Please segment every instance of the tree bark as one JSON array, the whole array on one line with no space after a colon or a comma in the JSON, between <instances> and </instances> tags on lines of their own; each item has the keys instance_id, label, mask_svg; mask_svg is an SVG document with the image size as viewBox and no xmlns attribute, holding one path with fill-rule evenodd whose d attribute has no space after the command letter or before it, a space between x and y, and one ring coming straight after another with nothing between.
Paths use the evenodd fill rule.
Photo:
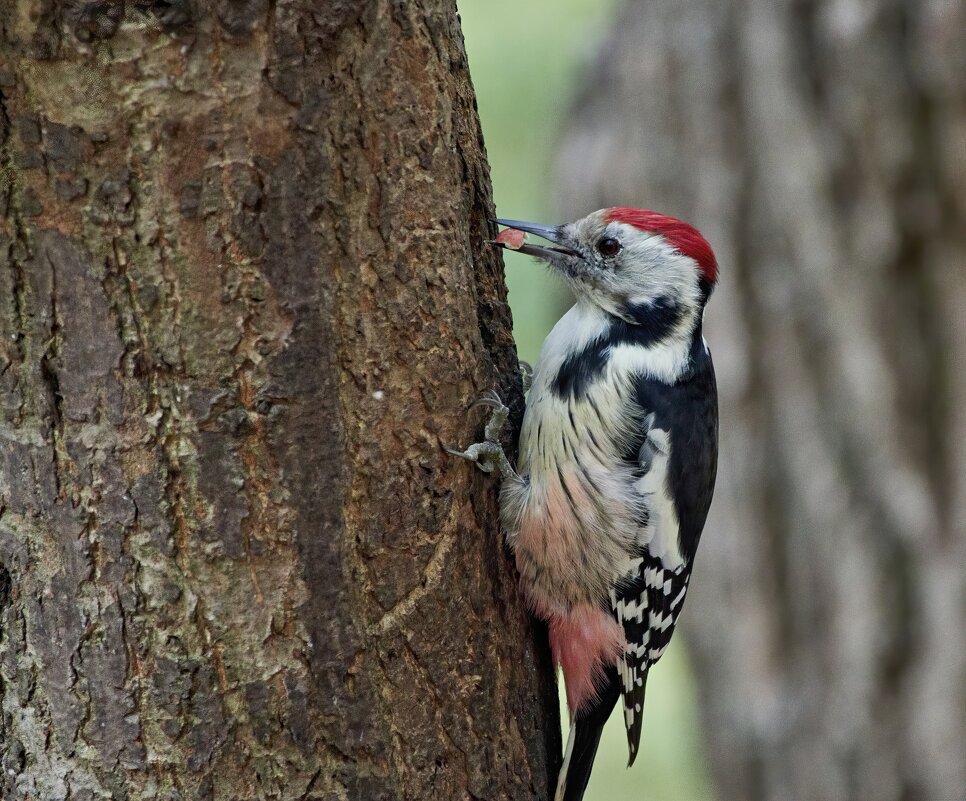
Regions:
<instances>
[{"instance_id":1,"label":"tree bark","mask_svg":"<svg viewBox=\"0 0 966 801\"><path fill-rule=\"evenodd\" d=\"M681 628L693 643L707 736L720 799L838 801L948 801L966 796L966 472L966 88L966 3L875 0L858 4L812 0L688 2L627 2L572 115L559 158L560 191L570 218L604 205L645 205L697 223L716 249L724 277L709 307L706 335L714 352L722 391L722 461L718 488Z\"/></svg>"},{"instance_id":2,"label":"tree bark","mask_svg":"<svg viewBox=\"0 0 966 801\"><path fill-rule=\"evenodd\" d=\"M496 385L519 417L522 403L499 255L482 245L492 208L488 171L453 0L369 3L254 0L240 3L0 0L0 579L1 795L20 799L545 799L560 753L557 699L544 633L528 620L498 531L495 481L442 452L441 444L473 441L482 416L465 412L477 393Z\"/></svg>"}]
</instances>

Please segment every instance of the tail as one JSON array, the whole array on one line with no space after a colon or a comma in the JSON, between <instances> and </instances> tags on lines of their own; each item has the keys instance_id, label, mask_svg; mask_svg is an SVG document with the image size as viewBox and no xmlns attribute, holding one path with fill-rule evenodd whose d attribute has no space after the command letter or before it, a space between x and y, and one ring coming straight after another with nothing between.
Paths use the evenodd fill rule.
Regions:
<instances>
[{"instance_id":1,"label":"tail","mask_svg":"<svg viewBox=\"0 0 966 801\"><path fill-rule=\"evenodd\" d=\"M572 721L566 750L558 779L555 801L581 801L588 783L604 725L621 695L621 683L615 668L609 667L605 670L606 684L602 684L602 688L597 701L584 712L576 714Z\"/></svg>"},{"instance_id":2,"label":"tail","mask_svg":"<svg viewBox=\"0 0 966 801\"><path fill-rule=\"evenodd\" d=\"M642 668L630 672L626 667L623 673L624 683L624 714L629 756L628 769L633 765L638 755L641 736L643 718L642 714L648 673L648 667L646 663Z\"/></svg>"}]
</instances>

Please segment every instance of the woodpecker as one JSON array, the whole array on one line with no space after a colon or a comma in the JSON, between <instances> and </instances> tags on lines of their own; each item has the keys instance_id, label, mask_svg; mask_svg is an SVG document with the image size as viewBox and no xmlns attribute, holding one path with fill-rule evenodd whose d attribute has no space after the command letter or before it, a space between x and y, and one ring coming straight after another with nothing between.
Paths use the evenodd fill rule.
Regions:
<instances>
[{"instance_id":1,"label":"woodpecker","mask_svg":"<svg viewBox=\"0 0 966 801\"><path fill-rule=\"evenodd\" d=\"M603 727L618 701L622 701L631 766L638 754L647 674L666 650L685 599L697 546L707 517L716 476L718 422L716 385L710 352L701 332L704 307L717 281L717 263L711 247L694 227L671 217L642 209L608 208L559 227L499 218L496 223L546 239L552 246L523 244L518 233L492 241L546 261L570 286L577 301L547 336L534 370L521 432L518 464L514 471L498 441L508 411L492 391L478 402L495 410L482 441L464 450L446 449L488 472L498 469L504 478L500 492L501 524L514 556L526 598L535 614L547 621L553 658L564 675L571 725L555 801L580 801L588 782Z\"/></svg>"}]
</instances>

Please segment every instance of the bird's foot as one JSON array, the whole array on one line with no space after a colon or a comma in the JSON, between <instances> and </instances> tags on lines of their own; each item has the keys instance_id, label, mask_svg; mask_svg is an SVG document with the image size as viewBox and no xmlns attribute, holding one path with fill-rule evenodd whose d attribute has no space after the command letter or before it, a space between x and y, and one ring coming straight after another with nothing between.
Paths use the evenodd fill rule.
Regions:
<instances>
[{"instance_id":1,"label":"bird's foot","mask_svg":"<svg viewBox=\"0 0 966 801\"><path fill-rule=\"evenodd\" d=\"M522 360L518 362L519 371L520 369L523 392L526 393L530 390L533 382L533 377L534 371L532 366L527 362Z\"/></svg>"},{"instance_id":2,"label":"bird's foot","mask_svg":"<svg viewBox=\"0 0 966 801\"><path fill-rule=\"evenodd\" d=\"M481 470L488 473L498 470L504 479L516 477L516 473L506 456L500 443L499 438L508 417L509 411L495 391L489 390L471 406L470 410L483 406L493 410L484 430L484 441L471 445L465 451L444 446L444 450L452 455L472 462Z\"/></svg>"}]
</instances>

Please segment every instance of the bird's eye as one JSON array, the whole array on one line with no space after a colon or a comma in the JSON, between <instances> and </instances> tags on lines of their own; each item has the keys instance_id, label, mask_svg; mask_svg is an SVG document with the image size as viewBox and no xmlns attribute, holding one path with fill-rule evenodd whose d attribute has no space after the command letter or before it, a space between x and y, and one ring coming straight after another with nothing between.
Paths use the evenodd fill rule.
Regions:
<instances>
[{"instance_id":1,"label":"bird's eye","mask_svg":"<svg viewBox=\"0 0 966 801\"><path fill-rule=\"evenodd\" d=\"M600 254L605 257L611 257L617 254L621 249L621 244L617 239L608 237L600 240L597 244L597 249Z\"/></svg>"}]
</instances>

